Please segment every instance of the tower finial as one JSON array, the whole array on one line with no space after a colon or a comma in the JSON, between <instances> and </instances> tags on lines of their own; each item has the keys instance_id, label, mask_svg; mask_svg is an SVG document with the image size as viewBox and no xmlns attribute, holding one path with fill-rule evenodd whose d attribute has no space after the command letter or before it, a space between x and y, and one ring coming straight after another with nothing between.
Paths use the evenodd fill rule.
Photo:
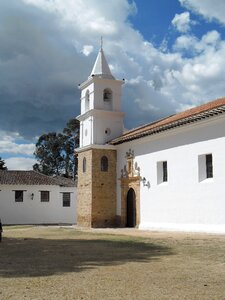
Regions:
<instances>
[{"instance_id":1,"label":"tower finial","mask_svg":"<svg viewBox=\"0 0 225 300\"><path fill-rule=\"evenodd\" d=\"M103 37L101 35L100 46L101 51L103 48Z\"/></svg>"}]
</instances>

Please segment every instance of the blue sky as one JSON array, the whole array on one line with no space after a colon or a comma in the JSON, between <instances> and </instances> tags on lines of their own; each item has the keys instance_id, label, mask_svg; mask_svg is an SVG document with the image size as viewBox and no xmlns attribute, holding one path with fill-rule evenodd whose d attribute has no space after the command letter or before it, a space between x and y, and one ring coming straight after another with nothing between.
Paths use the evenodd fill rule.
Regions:
<instances>
[{"instance_id":1,"label":"blue sky","mask_svg":"<svg viewBox=\"0 0 225 300\"><path fill-rule=\"evenodd\" d=\"M176 13L181 13L184 11L179 2L180 1L174 0L142 1L140 0L136 2L138 13L130 17L130 21L133 25L135 29L139 30L145 39L150 41L156 45L156 46L160 46L165 37L168 37L168 35L172 34L170 27L171 27L171 21L174 17Z\"/></svg>"},{"instance_id":2,"label":"blue sky","mask_svg":"<svg viewBox=\"0 0 225 300\"><path fill-rule=\"evenodd\" d=\"M53 131L61 131L69 119L76 117L80 112L80 92L77 85L87 79L92 68L100 46L100 36L104 37L104 50L112 72L117 79L126 78L126 83L123 90L122 107L125 114L125 127L132 128L191 107L225 96L225 0L206 0L202 1L190 0L113 0L10 0L1 0L0 7L0 117L0 154L10 169L31 169L35 161L33 155L35 142L41 134Z\"/></svg>"}]
</instances>

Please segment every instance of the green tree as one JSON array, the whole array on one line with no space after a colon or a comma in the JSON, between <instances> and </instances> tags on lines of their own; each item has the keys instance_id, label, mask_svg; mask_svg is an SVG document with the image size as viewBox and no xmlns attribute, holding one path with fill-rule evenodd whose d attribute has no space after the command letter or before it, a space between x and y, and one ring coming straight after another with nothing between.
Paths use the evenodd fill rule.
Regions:
<instances>
[{"instance_id":1,"label":"green tree","mask_svg":"<svg viewBox=\"0 0 225 300\"><path fill-rule=\"evenodd\" d=\"M74 177L77 173L77 166L78 164L77 159L77 155L75 155L75 149L79 147L79 132L80 124L78 120L76 119L70 119L63 131L64 137L64 147L65 153L64 151L65 171L65 176L68 177Z\"/></svg>"},{"instance_id":2,"label":"green tree","mask_svg":"<svg viewBox=\"0 0 225 300\"><path fill-rule=\"evenodd\" d=\"M7 170L7 168L5 164L5 162L0 156L0 170Z\"/></svg>"},{"instance_id":3,"label":"green tree","mask_svg":"<svg viewBox=\"0 0 225 300\"><path fill-rule=\"evenodd\" d=\"M38 162L33 167L33 169L47 175L53 175L69 177L75 177L77 169L77 160L75 154L75 149L79 144L79 120L73 119L68 122L66 127L64 128L63 133L59 133L53 132L41 135L38 140L36 144L36 149L34 154Z\"/></svg>"}]
</instances>

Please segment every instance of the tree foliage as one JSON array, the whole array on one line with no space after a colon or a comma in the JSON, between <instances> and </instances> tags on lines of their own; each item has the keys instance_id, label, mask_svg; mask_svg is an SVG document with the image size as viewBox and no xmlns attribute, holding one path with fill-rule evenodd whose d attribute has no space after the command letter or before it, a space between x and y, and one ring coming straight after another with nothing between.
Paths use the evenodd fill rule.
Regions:
<instances>
[{"instance_id":1,"label":"tree foliage","mask_svg":"<svg viewBox=\"0 0 225 300\"><path fill-rule=\"evenodd\" d=\"M71 119L67 124L62 133L51 132L40 136L36 144L36 149L34 154L38 162L33 167L33 169L42 173L50 176L55 175L59 176L72 177L74 178L77 172L77 159L75 155L75 150L79 145L79 121L75 119Z\"/></svg>"},{"instance_id":2,"label":"tree foliage","mask_svg":"<svg viewBox=\"0 0 225 300\"><path fill-rule=\"evenodd\" d=\"M7 168L5 164L5 162L0 156L0 170L7 170Z\"/></svg>"}]
</instances>

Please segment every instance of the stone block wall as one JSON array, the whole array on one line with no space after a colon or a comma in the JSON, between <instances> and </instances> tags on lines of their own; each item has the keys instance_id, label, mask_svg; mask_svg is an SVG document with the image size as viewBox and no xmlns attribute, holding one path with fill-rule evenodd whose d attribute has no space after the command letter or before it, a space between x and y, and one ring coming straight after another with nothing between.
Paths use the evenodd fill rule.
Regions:
<instances>
[{"instance_id":1,"label":"stone block wall","mask_svg":"<svg viewBox=\"0 0 225 300\"><path fill-rule=\"evenodd\" d=\"M91 149L80 153L79 152L78 159L78 225L86 227L110 227L115 226L116 222L116 150L100 149ZM101 171L101 159L104 155L108 158L108 171ZM83 160L86 156L86 173L83 172Z\"/></svg>"},{"instance_id":2,"label":"stone block wall","mask_svg":"<svg viewBox=\"0 0 225 300\"><path fill-rule=\"evenodd\" d=\"M88 150L78 154L78 175L77 196L77 224L82 227L91 227L91 223L92 201L92 150ZM84 156L86 159L86 172L83 172L83 162Z\"/></svg>"}]
</instances>

